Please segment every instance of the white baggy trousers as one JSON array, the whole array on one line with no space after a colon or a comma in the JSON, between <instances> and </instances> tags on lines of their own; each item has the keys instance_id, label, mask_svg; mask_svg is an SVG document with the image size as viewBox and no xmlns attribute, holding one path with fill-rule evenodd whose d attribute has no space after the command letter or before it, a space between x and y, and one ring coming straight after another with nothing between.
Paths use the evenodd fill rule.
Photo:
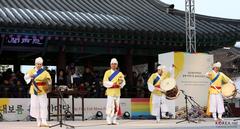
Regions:
<instances>
[{"instance_id":1,"label":"white baggy trousers","mask_svg":"<svg viewBox=\"0 0 240 129\"><path fill-rule=\"evenodd\" d=\"M151 114L155 116L160 116L160 109L161 107L161 112L164 113L168 112L168 110L166 102L166 96L164 95L159 96L159 95L152 94L152 100L151 104L152 104Z\"/></svg>"},{"instance_id":2,"label":"white baggy trousers","mask_svg":"<svg viewBox=\"0 0 240 129\"><path fill-rule=\"evenodd\" d=\"M223 98L221 94L211 94L210 97L210 107L209 111L212 113L217 113L215 112L220 113L224 113L225 112Z\"/></svg>"},{"instance_id":3,"label":"white baggy trousers","mask_svg":"<svg viewBox=\"0 0 240 129\"><path fill-rule=\"evenodd\" d=\"M120 96L107 96L107 103L106 107L107 121L109 123L114 122L112 123L116 123L116 120L118 112L115 112L115 109L116 107L119 108L120 100Z\"/></svg>"},{"instance_id":4,"label":"white baggy trousers","mask_svg":"<svg viewBox=\"0 0 240 129\"><path fill-rule=\"evenodd\" d=\"M48 113L48 109L47 111L48 107L47 108L48 104L47 94L39 95L31 94L31 98L30 102L31 100L30 109L30 115L35 118L38 119L47 119Z\"/></svg>"}]
</instances>

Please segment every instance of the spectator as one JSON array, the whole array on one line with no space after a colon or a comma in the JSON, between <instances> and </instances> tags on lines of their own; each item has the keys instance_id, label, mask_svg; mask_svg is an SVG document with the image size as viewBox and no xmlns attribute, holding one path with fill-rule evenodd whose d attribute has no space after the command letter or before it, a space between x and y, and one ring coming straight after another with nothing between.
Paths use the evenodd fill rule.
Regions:
<instances>
[{"instance_id":1,"label":"spectator","mask_svg":"<svg viewBox=\"0 0 240 129\"><path fill-rule=\"evenodd\" d=\"M4 98L7 98L12 97L12 88L13 88L7 79L4 79L3 84L1 86L2 96L0 97Z\"/></svg>"},{"instance_id":2,"label":"spectator","mask_svg":"<svg viewBox=\"0 0 240 129\"><path fill-rule=\"evenodd\" d=\"M101 80L99 83L100 88L99 91L99 96L100 98L104 98L105 96L105 87L103 86L103 82Z\"/></svg>"},{"instance_id":3,"label":"spectator","mask_svg":"<svg viewBox=\"0 0 240 129\"><path fill-rule=\"evenodd\" d=\"M95 82L93 82L91 87L90 94L91 97L96 98L98 97L97 90L98 90Z\"/></svg>"},{"instance_id":4,"label":"spectator","mask_svg":"<svg viewBox=\"0 0 240 129\"><path fill-rule=\"evenodd\" d=\"M28 97L27 88L26 90L26 85L23 85L25 84L21 82L23 81L17 80L16 83L16 87L14 88L15 90L15 97L20 98L24 98Z\"/></svg>"},{"instance_id":5,"label":"spectator","mask_svg":"<svg viewBox=\"0 0 240 129\"><path fill-rule=\"evenodd\" d=\"M84 72L83 75L83 80L84 82L89 84L90 86L94 80L94 78L93 74L90 69L91 68L86 67Z\"/></svg>"},{"instance_id":6,"label":"spectator","mask_svg":"<svg viewBox=\"0 0 240 129\"><path fill-rule=\"evenodd\" d=\"M67 86L70 88L74 87L73 86L73 80L75 72L75 67L73 68L74 67L70 67L70 69L67 69Z\"/></svg>"},{"instance_id":7,"label":"spectator","mask_svg":"<svg viewBox=\"0 0 240 129\"><path fill-rule=\"evenodd\" d=\"M59 71L57 81L57 85L67 85L67 79L65 71L62 69L60 70Z\"/></svg>"},{"instance_id":8,"label":"spectator","mask_svg":"<svg viewBox=\"0 0 240 129\"><path fill-rule=\"evenodd\" d=\"M81 91L85 91L84 83L81 83L79 87L80 92Z\"/></svg>"},{"instance_id":9,"label":"spectator","mask_svg":"<svg viewBox=\"0 0 240 129\"><path fill-rule=\"evenodd\" d=\"M0 84L4 83L3 82L3 76L1 72L0 74Z\"/></svg>"},{"instance_id":10,"label":"spectator","mask_svg":"<svg viewBox=\"0 0 240 129\"><path fill-rule=\"evenodd\" d=\"M137 84L137 76L138 76L136 72L134 70L133 75L133 86L135 87Z\"/></svg>"},{"instance_id":11,"label":"spectator","mask_svg":"<svg viewBox=\"0 0 240 129\"><path fill-rule=\"evenodd\" d=\"M144 80L142 76L142 74L139 74L137 78L137 84L136 84L138 88L143 88L144 86Z\"/></svg>"},{"instance_id":12,"label":"spectator","mask_svg":"<svg viewBox=\"0 0 240 129\"><path fill-rule=\"evenodd\" d=\"M104 74L99 71L92 71L90 68L86 67L84 71L83 76L79 71L81 70L76 69L75 64L71 63L66 69L60 69L57 76L57 84L60 85L67 85L70 89L73 85L77 90L82 91L87 91L88 95L84 97L104 98L105 96L105 88L101 85L103 85L102 82L101 77ZM6 72L0 73L0 97L8 97L6 98L15 97L29 97L28 92L28 86L25 82L23 78L24 74L19 71L18 70L15 74L11 69L7 69ZM138 97L140 98L145 97L149 97L149 93L147 87L147 83L146 83L149 76L150 75L146 72L141 73L143 74L137 74L137 72L133 72L134 85L132 86L127 86L127 84L123 90L122 88L122 96L126 98L133 97ZM53 79L55 76L55 72L53 71L49 71Z\"/></svg>"}]
</instances>

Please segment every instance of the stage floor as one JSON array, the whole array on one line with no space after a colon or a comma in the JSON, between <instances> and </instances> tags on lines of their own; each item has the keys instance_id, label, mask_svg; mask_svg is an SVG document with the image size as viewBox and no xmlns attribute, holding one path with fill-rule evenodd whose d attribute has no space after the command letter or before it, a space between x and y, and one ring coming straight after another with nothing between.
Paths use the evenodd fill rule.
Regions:
<instances>
[{"instance_id":1,"label":"stage floor","mask_svg":"<svg viewBox=\"0 0 240 129\"><path fill-rule=\"evenodd\" d=\"M225 123L217 124L211 119L203 119L206 121L202 121L198 123L191 123L185 122L177 124L175 123L180 120L163 120L162 119L160 123L157 123L153 120L119 120L119 125L106 125L106 124L105 120L88 120L83 122L81 121L64 121L64 123L75 126L75 129L96 129L94 128L101 129L151 129L157 129L161 128L174 129L193 129L191 128L204 129L208 128L210 129L215 128L217 129L222 128L235 129L240 128L240 121L232 121L235 119L233 118L229 119L225 119L224 122ZM0 122L0 129L37 129L36 122L32 121L31 122L25 121L21 121L17 122ZM62 127L58 126L57 127L53 127L53 129L65 129L68 127L64 126L61 128ZM51 125L53 125L57 123L57 121L50 121L52 122L47 122ZM45 127L40 127L43 128L47 128Z\"/></svg>"}]
</instances>

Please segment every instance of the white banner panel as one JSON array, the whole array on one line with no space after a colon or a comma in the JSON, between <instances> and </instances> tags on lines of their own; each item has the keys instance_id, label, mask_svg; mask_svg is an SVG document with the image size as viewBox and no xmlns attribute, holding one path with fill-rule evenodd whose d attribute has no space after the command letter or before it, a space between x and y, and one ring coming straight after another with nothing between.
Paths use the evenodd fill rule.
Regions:
<instances>
[{"instance_id":1,"label":"white banner panel","mask_svg":"<svg viewBox=\"0 0 240 129\"><path fill-rule=\"evenodd\" d=\"M172 67L172 63L173 64L175 65L173 75L177 82L177 85L179 89L185 91L186 94L192 96L196 102L197 102L202 106L206 106L207 103L208 89L210 83L209 79L205 77L205 73L211 70L211 66L213 62L213 56L208 54L200 53L193 54L181 52L171 52L169 53L159 54L159 63L162 64L166 65L168 67ZM180 108L185 106L185 102L184 97L182 94L175 100L177 106Z\"/></svg>"},{"instance_id":2,"label":"white banner panel","mask_svg":"<svg viewBox=\"0 0 240 129\"><path fill-rule=\"evenodd\" d=\"M0 98L0 113L3 115L3 119L8 121L17 120L27 120L28 118L30 106L30 99L26 98L14 98L16 99L8 98Z\"/></svg>"},{"instance_id":3,"label":"white banner panel","mask_svg":"<svg viewBox=\"0 0 240 129\"><path fill-rule=\"evenodd\" d=\"M19 120L28 120L30 102L30 98L1 98L0 101L0 111L3 115L4 120L12 121ZM106 100L108 99L104 98L87 98L83 100L86 102L84 104L85 108L84 106L85 119L91 119L96 116L95 115L97 111L101 111L105 119ZM130 112L131 114L131 99L121 99L120 101L122 114L126 111ZM68 111L72 112L72 103L71 105L72 100L71 97L69 98L64 98L63 107L63 113L68 110ZM76 98L74 99L75 105L74 110L76 115L77 114L81 114L82 112L82 103L81 98ZM52 98L50 108L51 114L57 114L57 100L56 98ZM77 119L81 119L81 117L74 117ZM51 117L55 119L57 118L55 117Z\"/></svg>"}]
</instances>

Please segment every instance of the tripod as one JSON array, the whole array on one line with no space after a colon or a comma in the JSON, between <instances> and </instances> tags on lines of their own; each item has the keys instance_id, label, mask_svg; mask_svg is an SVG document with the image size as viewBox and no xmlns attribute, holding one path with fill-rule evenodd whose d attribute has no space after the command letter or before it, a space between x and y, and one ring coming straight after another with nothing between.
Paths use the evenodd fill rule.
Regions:
<instances>
[{"instance_id":1,"label":"tripod","mask_svg":"<svg viewBox=\"0 0 240 129\"><path fill-rule=\"evenodd\" d=\"M186 111L186 115L185 119L180 121L176 122L176 124L181 123L187 121L188 123L192 122L193 123L197 123L197 122L189 119L188 108L188 103L189 99L188 98L188 94L187 96L183 90L180 90L183 94L185 97L184 96L185 100Z\"/></svg>"},{"instance_id":2,"label":"tripod","mask_svg":"<svg viewBox=\"0 0 240 129\"><path fill-rule=\"evenodd\" d=\"M55 127L59 125L60 125L61 128L63 125L68 127L75 128L74 126L63 123L62 114L63 116L62 111L62 107L64 106L62 106L64 99L63 101L63 97L61 89L60 88L57 90L60 97L60 102L58 106L60 110L60 118L59 123L58 123L54 125L48 127L50 128Z\"/></svg>"}]
</instances>

